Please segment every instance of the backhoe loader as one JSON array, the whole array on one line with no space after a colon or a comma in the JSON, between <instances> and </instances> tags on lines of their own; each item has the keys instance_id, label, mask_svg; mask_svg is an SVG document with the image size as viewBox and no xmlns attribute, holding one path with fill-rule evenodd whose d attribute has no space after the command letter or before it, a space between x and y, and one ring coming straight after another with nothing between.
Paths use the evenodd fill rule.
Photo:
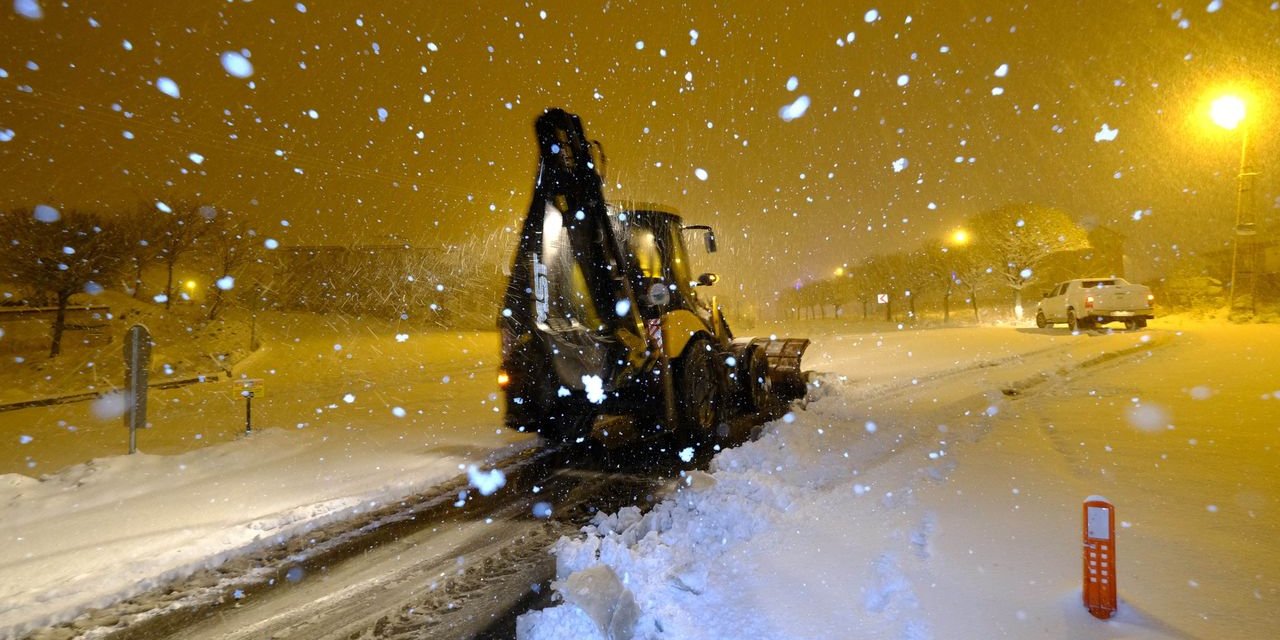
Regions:
<instances>
[{"instance_id":1,"label":"backhoe loader","mask_svg":"<svg viewBox=\"0 0 1280 640\"><path fill-rule=\"evenodd\" d=\"M718 280L714 273L692 274L685 238L700 237L709 253L717 249L714 231L706 225L688 225L670 208L631 202L606 203L602 177L604 157L599 144L587 138L578 115L550 108L536 119L535 130L540 156L532 199L523 225L498 323L502 357L497 380L505 395L505 424L511 429L536 432L552 442L588 438L598 416L627 416L687 442L713 442L727 435L727 421L746 413L775 415L806 390L799 362L809 340L734 337L714 298L701 292Z\"/></svg>"}]
</instances>

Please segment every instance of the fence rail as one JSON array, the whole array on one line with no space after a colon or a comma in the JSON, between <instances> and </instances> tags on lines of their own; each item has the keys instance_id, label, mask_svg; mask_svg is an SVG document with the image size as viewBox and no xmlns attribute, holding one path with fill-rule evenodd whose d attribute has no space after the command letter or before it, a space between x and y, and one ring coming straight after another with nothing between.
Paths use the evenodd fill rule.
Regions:
<instances>
[{"instance_id":1,"label":"fence rail","mask_svg":"<svg viewBox=\"0 0 1280 640\"><path fill-rule=\"evenodd\" d=\"M56 318L58 307L54 306L42 307L8 307L0 306L0 322L8 320L21 320L45 318ZM75 313L77 314L86 313L95 319L104 319L109 313L110 307L105 305L93 306L81 306L68 306L65 311L69 314Z\"/></svg>"}]
</instances>

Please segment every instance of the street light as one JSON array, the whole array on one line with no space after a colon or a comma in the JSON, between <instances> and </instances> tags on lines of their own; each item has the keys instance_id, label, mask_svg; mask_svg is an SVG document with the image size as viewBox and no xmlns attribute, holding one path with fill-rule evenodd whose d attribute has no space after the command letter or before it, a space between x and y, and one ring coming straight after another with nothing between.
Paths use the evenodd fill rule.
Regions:
<instances>
[{"instance_id":1,"label":"street light","mask_svg":"<svg viewBox=\"0 0 1280 640\"><path fill-rule=\"evenodd\" d=\"M1245 101L1237 95L1225 95L1213 101L1210 106L1210 117L1216 125L1229 130L1234 130L1245 119L1247 111Z\"/></svg>"},{"instance_id":2,"label":"street light","mask_svg":"<svg viewBox=\"0 0 1280 640\"><path fill-rule=\"evenodd\" d=\"M1214 123L1227 130L1241 129L1241 149L1239 167L1237 178L1237 200L1235 222L1232 239L1233 248L1231 272L1228 297L1228 317L1234 309L1239 260L1240 236L1251 236L1255 233L1251 208L1246 201L1246 194L1249 190L1247 179L1257 174L1248 170L1247 158L1248 146L1248 111L1246 101L1238 95L1228 94L1215 99L1210 105L1209 116ZM1251 307L1256 313L1256 303L1253 299L1256 280L1256 257L1251 251L1249 271L1251 286Z\"/></svg>"},{"instance_id":3,"label":"street light","mask_svg":"<svg viewBox=\"0 0 1280 640\"><path fill-rule=\"evenodd\" d=\"M971 235L965 228L956 228L946 237L945 246L941 249L945 253L952 248L959 249L968 245L971 240ZM954 286L958 281L957 275L955 271L951 269L950 276L947 281L943 297L944 315L944 323L949 322L950 310L950 300Z\"/></svg>"}]
</instances>

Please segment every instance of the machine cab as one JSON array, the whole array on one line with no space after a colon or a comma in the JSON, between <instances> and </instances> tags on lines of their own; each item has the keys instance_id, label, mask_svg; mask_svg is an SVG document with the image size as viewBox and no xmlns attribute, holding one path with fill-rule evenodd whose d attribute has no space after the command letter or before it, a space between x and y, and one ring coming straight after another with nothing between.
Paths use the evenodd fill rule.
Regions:
<instances>
[{"instance_id":1,"label":"machine cab","mask_svg":"<svg viewBox=\"0 0 1280 640\"><path fill-rule=\"evenodd\" d=\"M700 313L708 310L707 301L700 301L694 287L710 285L717 279L714 274L705 273L695 278L684 237L687 230L706 232L708 250L714 251L714 233L706 226L685 227L679 216L649 205L629 204L611 207L611 221L615 226L615 236L627 245L623 251L634 263L638 281L632 284L645 317L656 317L662 313L677 309L683 309Z\"/></svg>"}]
</instances>

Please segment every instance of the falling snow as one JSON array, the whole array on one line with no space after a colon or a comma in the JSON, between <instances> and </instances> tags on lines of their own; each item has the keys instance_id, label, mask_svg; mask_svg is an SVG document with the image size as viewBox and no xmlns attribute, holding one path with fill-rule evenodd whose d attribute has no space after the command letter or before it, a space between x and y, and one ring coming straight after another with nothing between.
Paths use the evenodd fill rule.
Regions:
<instances>
[{"instance_id":1,"label":"falling snow","mask_svg":"<svg viewBox=\"0 0 1280 640\"><path fill-rule=\"evenodd\" d=\"M38 0L14 0L13 6L16 13L21 16L30 20L40 20L44 17L43 12Z\"/></svg>"},{"instance_id":2,"label":"falling snow","mask_svg":"<svg viewBox=\"0 0 1280 640\"><path fill-rule=\"evenodd\" d=\"M780 109L779 116L783 121L790 122L803 116L810 105L810 98L806 95L800 95L796 100Z\"/></svg>"},{"instance_id":3,"label":"falling snow","mask_svg":"<svg viewBox=\"0 0 1280 640\"><path fill-rule=\"evenodd\" d=\"M237 78L248 78L252 76L254 72L253 66L249 60L244 54L234 51L228 51L221 54L220 60L225 71L230 75Z\"/></svg>"},{"instance_id":4,"label":"falling snow","mask_svg":"<svg viewBox=\"0 0 1280 640\"><path fill-rule=\"evenodd\" d=\"M157 88L164 94L176 99L180 97L180 91L176 82L167 77L159 77L155 83Z\"/></svg>"}]
</instances>

